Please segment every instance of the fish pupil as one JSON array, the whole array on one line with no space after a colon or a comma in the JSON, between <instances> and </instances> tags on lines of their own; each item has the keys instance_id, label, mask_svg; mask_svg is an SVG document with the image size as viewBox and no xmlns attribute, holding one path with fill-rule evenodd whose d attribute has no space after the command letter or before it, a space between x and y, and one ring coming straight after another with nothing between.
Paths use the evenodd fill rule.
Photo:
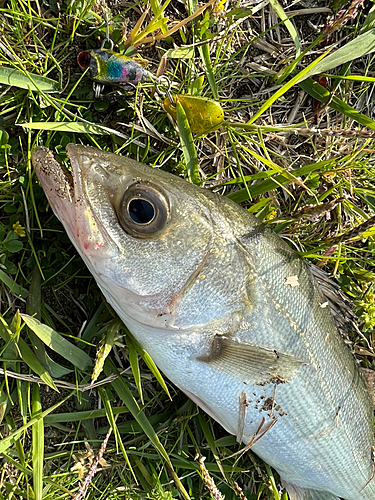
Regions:
<instances>
[{"instance_id":1,"label":"fish pupil","mask_svg":"<svg viewBox=\"0 0 375 500\"><path fill-rule=\"evenodd\" d=\"M143 199L137 198L138 199L133 199L129 202L128 209L131 219L135 222L139 224L145 224L149 223L154 219L155 213L154 206L148 201Z\"/></svg>"}]
</instances>

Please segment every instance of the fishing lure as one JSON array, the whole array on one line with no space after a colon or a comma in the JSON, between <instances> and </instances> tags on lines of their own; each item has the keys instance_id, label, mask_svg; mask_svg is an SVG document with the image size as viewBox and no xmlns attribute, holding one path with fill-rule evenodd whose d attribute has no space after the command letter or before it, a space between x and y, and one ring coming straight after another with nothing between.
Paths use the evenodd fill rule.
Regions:
<instances>
[{"instance_id":1,"label":"fishing lure","mask_svg":"<svg viewBox=\"0 0 375 500\"><path fill-rule=\"evenodd\" d=\"M125 87L127 85L135 86L139 83L151 82L155 84L156 90L159 96L164 99L164 109L176 119L177 115L176 108L177 101L181 104L184 110L192 132L202 134L218 129L224 120L224 114L220 104L212 100L196 96L186 95L171 95L171 82L164 74L158 78L153 75L141 65L148 62L142 59L138 62L131 58L113 51L113 42L109 37L109 24L107 18L106 29L106 35L101 48L82 52L78 56L78 64L83 70L89 69L91 79L94 81L94 92L96 98L100 98L104 85L113 85ZM161 83L167 86L166 92L160 89ZM106 43L110 43L110 49L104 48Z\"/></svg>"},{"instance_id":2,"label":"fishing lure","mask_svg":"<svg viewBox=\"0 0 375 500\"><path fill-rule=\"evenodd\" d=\"M109 85L115 85L124 86L128 84L133 85L140 83L153 81L148 71L140 64L134 60L124 55L122 55L111 50L101 48L89 51L85 51L80 53L77 60L79 65L82 69L89 69L91 79L100 84Z\"/></svg>"},{"instance_id":3,"label":"fishing lure","mask_svg":"<svg viewBox=\"0 0 375 500\"><path fill-rule=\"evenodd\" d=\"M224 119L224 113L222 108L219 103L210 99L197 96L187 95L176 95L170 96L170 93L164 100L164 108L175 120L177 116L176 103L179 102L183 108L190 126L191 132L201 134L212 132L220 127Z\"/></svg>"}]
</instances>

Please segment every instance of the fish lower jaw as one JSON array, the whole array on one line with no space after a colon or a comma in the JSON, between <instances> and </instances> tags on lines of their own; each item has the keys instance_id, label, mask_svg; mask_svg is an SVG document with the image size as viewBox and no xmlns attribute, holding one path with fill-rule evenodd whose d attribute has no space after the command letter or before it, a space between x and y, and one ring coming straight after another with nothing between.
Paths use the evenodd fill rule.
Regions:
<instances>
[{"instance_id":1,"label":"fish lower jaw","mask_svg":"<svg viewBox=\"0 0 375 500\"><path fill-rule=\"evenodd\" d=\"M108 302L113 308L124 323L131 331L131 325L135 325L138 331L143 329L141 328L147 328L147 335L151 335L149 330L167 333L171 331L178 331L181 329L173 327L174 319L174 314L162 315L156 310L145 310L140 304L143 298L125 289L120 300L114 298L112 294L108 293L104 287L100 286L101 289ZM140 337L138 333L137 338Z\"/></svg>"},{"instance_id":2,"label":"fish lower jaw","mask_svg":"<svg viewBox=\"0 0 375 500\"><path fill-rule=\"evenodd\" d=\"M165 298L165 294L163 291L157 294L151 295L142 295L133 291L124 284L117 283L115 277L107 273L105 269L100 270L92 268L83 254L83 256L91 272L95 273L97 280L99 286L107 300L114 309L125 324L129 323L136 326L145 327L154 331L165 332L162 334L193 331L202 327L199 325L185 324L178 322L178 312L172 307L170 307L170 300Z\"/></svg>"},{"instance_id":3,"label":"fish lower jaw","mask_svg":"<svg viewBox=\"0 0 375 500\"><path fill-rule=\"evenodd\" d=\"M104 272L100 272L96 269L94 272L97 277L97 282L101 290L107 301L113 308L124 323L131 330L130 325L138 326L158 330L165 330L167 323L166 319L160 315L158 310L153 308L146 308L141 304L147 298L138 294L125 287L115 283L113 279ZM173 322L173 315L168 315L167 320ZM86 262L91 272L90 264Z\"/></svg>"}]
</instances>

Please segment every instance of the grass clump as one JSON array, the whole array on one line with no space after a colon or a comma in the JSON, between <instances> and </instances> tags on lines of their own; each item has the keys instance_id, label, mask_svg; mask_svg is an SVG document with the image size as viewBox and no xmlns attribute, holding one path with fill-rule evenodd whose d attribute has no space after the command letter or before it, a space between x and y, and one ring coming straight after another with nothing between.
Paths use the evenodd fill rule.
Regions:
<instances>
[{"instance_id":1,"label":"grass clump","mask_svg":"<svg viewBox=\"0 0 375 500\"><path fill-rule=\"evenodd\" d=\"M179 3L139 2L131 5L87 0L58 2L0 1L0 204L0 271L1 293L0 341L0 389L1 453L0 498L69 498L78 494L82 478L87 475L110 428L112 433L86 497L91 498L206 498L221 494L228 500L245 494L249 500L285 498L271 469L251 454L229 458L238 448L234 437L227 434L163 378L147 354L115 318L50 208L31 167L30 154L36 144L46 145L64 162L66 145L71 142L87 144L160 166L217 191L241 204L288 239L302 255L330 273L353 302L362 328L349 336L364 368L374 368L374 236L375 186L372 106L373 64L373 12L355 8L354 2L332 21L330 9L285 9L275 0L265 7L244 8L235 2ZM79 52L99 47L106 36L106 17L116 51L150 61L148 68L154 75L163 73L172 81L172 94L189 94L221 102L226 120L213 132L195 135L182 111L172 122L150 84L127 93L112 87L104 89L107 99L95 100L92 82L77 69L76 59ZM90 385L96 351L101 340L101 357L97 383ZM67 354L67 341L75 348ZM47 347L53 338L55 349Z\"/></svg>"}]
</instances>

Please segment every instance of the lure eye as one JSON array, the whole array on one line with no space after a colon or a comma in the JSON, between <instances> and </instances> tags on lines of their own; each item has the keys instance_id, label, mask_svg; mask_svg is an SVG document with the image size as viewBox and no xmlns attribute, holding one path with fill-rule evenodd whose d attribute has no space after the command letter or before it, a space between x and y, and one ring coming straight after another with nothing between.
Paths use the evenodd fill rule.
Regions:
<instances>
[{"instance_id":1,"label":"lure eye","mask_svg":"<svg viewBox=\"0 0 375 500\"><path fill-rule=\"evenodd\" d=\"M143 237L153 234L164 228L168 218L168 205L163 194L154 188L148 185L143 185L138 183L130 186L126 191L120 203L118 213L118 217L121 225L126 232L134 236Z\"/></svg>"},{"instance_id":2,"label":"lure eye","mask_svg":"<svg viewBox=\"0 0 375 500\"><path fill-rule=\"evenodd\" d=\"M79 66L83 68L87 68L90 64L91 58L91 56L89 52L81 52L78 57L78 62Z\"/></svg>"}]
</instances>

